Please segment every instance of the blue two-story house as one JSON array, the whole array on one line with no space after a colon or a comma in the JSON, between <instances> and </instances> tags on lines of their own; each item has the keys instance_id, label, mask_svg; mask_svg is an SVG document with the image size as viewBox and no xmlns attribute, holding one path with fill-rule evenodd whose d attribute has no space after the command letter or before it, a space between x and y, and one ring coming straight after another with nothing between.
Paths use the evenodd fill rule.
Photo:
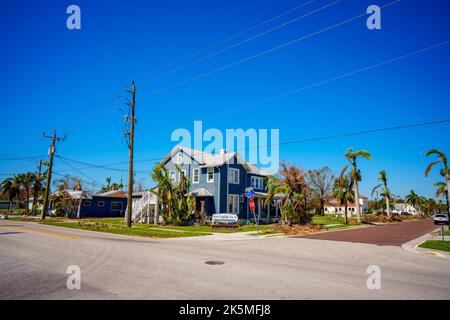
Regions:
<instances>
[{"instance_id":1,"label":"blue two-story house","mask_svg":"<svg viewBox=\"0 0 450 320\"><path fill-rule=\"evenodd\" d=\"M267 198L265 180L270 174L245 161L237 152L227 152L222 150L219 154L215 154L177 146L161 161L169 171L170 178L176 183L180 178L180 174L176 169L175 165L181 168L181 174L190 179L190 187L189 194L196 199L196 208L199 212L203 206L206 215L218 213L230 213L237 214L240 219L254 219L253 215L249 208L248 199L243 195L247 191L253 190L255 194L256 215L260 214L260 218L269 220L269 216L273 218L278 216L278 209L275 205L264 206L264 199Z\"/></svg>"}]
</instances>

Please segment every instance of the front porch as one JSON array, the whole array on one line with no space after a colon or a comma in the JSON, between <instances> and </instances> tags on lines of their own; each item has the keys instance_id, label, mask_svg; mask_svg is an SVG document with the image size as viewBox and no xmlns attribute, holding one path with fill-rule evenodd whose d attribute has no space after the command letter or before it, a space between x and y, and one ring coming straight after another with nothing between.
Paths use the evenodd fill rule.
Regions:
<instances>
[{"instance_id":1,"label":"front porch","mask_svg":"<svg viewBox=\"0 0 450 320\"><path fill-rule=\"evenodd\" d=\"M280 217L280 209L279 211L280 200L276 199L272 200L267 206L263 205L269 194L262 192L254 192L255 213L256 217L254 216L252 211L250 209L249 202L247 199L247 220L256 219L260 222L264 222L268 224L272 222L278 222Z\"/></svg>"}]
</instances>

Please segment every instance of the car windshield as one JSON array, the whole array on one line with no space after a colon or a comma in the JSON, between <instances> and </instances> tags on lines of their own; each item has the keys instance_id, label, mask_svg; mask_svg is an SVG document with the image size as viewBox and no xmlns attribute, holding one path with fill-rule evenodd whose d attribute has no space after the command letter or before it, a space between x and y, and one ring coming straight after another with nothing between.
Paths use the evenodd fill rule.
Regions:
<instances>
[{"instance_id":1,"label":"car windshield","mask_svg":"<svg viewBox=\"0 0 450 320\"><path fill-rule=\"evenodd\" d=\"M435 214L435 217L442 218L446 218L446 215L441 214L437 214L436 216Z\"/></svg>"}]
</instances>

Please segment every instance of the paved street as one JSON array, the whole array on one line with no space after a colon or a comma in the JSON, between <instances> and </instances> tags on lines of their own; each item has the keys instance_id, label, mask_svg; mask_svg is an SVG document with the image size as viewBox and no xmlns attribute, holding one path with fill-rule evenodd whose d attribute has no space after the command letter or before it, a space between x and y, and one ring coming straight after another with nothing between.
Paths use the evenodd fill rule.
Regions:
<instances>
[{"instance_id":1,"label":"paved street","mask_svg":"<svg viewBox=\"0 0 450 320\"><path fill-rule=\"evenodd\" d=\"M407 252L397 246L380 246L369 244L297 238L254 238L243 240L242 236L228 241L217 239L208 242L206 237L179 239L151 239L121 236L11 221L0 221L0 299L7 299L195 299L448 299L450 295L450 261ZM67 290L65 269L70 265L78 265L81 269L82 290ZM381 269L381 290L369 290L366 285L367 275L366 270L369 265L378 265ZM205 265L205 261L224 261L222 265Z\"/></svg>"},{"instance_id":2,"label":"paved street","mask_svg":"<svg viewBox=\"0 0 450 320\"><path fill-rule=\"evenodd\" d=\"M385 246L399 246L437 228L433 223L433 219L429 219L425 220L413 221L395 224L371 226L366 228L361 228L345 230L339 230L331 232L327 232L316 234L305 235L304 238L312 239L340 241L360 243L373 244Z\"/></svg>"}]
</instances>

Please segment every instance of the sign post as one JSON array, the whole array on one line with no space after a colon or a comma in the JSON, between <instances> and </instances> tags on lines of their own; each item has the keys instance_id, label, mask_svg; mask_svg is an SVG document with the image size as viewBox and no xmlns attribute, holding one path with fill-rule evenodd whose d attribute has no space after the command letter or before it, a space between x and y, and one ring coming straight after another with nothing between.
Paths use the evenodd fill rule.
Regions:
<instances>
[{"instance_id":1,"label":"sign post","mask_svg":"<svg viewBox=\"0 0 450 320\"><path fill-rule=\"evenodd\" d=\"M251 191L245 192L244 195L246 197L249 199L249 206L251 211L252 211L255 221L255 223L257 227L257 232L259 236L259 218L259 216L257 220L255 210L254 195L255 193L252 189Z\"/></svg>"}]
</instances>

